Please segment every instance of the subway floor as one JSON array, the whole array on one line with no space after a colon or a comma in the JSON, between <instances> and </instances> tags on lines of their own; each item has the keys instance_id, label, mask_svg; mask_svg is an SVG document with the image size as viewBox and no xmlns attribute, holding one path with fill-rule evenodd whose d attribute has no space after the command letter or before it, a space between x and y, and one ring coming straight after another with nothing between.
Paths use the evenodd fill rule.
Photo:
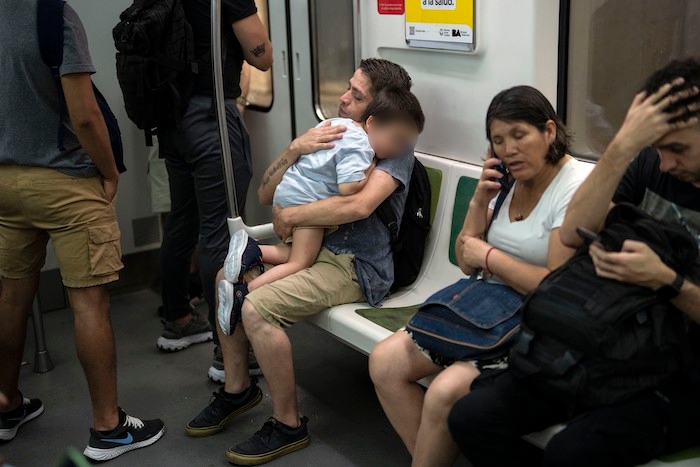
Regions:
<instances>
[{"instance_id":1,"label":"subway floor","mask_svg":"<svg viewBox=\"0 0 700 467\"><path fill-rule=\"evenodd\" d=\"M161 325L155 311L160 302L159 294L146 289L112 296L112 319L117 340L119 403L129 414L142 418L162 418L167 426L165 436L152 447L136 450L107 463L110 467L129 466L228 466L224 453L227 448L245 439L258 430L271 414L271 401L264 377L259 381L265 396L262 403L236 420L223 432L212 437L195 439L184 435L185 424L205 406L218 386L207 379L206 372L210 364L213 348L211 343L199 344L177 353L163 353L155 345ZM313 325L301 323L289 331L293 346L300 411L309 417L310 447L267 464L273 466L409 466L410 458L382 412L367 372L367 357L341 343ZM27 397L41 399L45 406L45 414L23 426L14 440L0 444L0 453L15 467L53 467L66 446L74 446L82 451L88 442L91 417L87 387L75 352L71 313L65 309L44 314L48 345L56 369L46 374L33 374L34 348L32 331L28 336L24 364L20 376L20 388Z\"/></svg>"}]
</instances>

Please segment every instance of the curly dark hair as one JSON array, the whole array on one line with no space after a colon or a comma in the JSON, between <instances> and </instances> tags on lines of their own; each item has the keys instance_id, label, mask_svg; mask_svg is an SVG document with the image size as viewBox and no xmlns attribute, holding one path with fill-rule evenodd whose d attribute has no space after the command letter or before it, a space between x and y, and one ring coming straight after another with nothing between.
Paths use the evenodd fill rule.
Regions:
<instances>
[{"instance_id":1,"label":"curly dark hair","mask_svg":"<svg viewBox=\"0 0 700 467\"><path fill-rule=\"evenodd\" d=\"M646 92L649 95L654 93L665 84L670 82L679 77L683 77L684 81L682 85L674 87L670 92L676 92L696 86L700 89L700 61L696 58L691 57L680 60L673 60L662 68L654 72L647 80L641 90ZM665 112L672 113L691 104L700 102L700 95L695 95L675 102L666 107ZM694 116L700 116L700 109L690 112L685 112L672 119L671 122L685 121Z\"/></svg>"},{"instance_id":2,"label":"curly dark hair","mask_svg":"<svg viewBox=\"0 0 700 467\"><path fill-rule=\"evenodd\" d=\"M499 92L493 99L488 109L486 117L486 137L491 142L491 134L490 125L494 119L513 122L520 121L534 126L542 132L545 132L547 121L552 120L556 125L556 140L551 144L546 157L547 162L555 164L568 153L571 136L565 125L556 113L551 104L541 92L530 86L521 85L513 87Z\"/></svg>"}]
</instances>

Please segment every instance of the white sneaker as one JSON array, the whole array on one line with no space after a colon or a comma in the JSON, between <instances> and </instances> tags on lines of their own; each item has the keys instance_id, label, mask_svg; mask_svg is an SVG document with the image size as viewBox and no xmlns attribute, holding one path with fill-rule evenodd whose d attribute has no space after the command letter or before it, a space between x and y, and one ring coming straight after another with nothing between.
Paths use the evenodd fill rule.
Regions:
<instances>
[{"instance_id":1,"label":"white sneaker","mask_svg":"<svg viewBox=\"0 0 700 467\"><path fill-rule=\"evenodd\" d=\"M248 233L242 229L234 233L230 239L228 252L224 264L224 274L227 281L231 283L235 283L239 281L239 277L241 272L241 260L244 252L248 244Z\"/></svg>"},{"instance_id":2,"label":"white sneaker","mask_svg":"<svg viewBox=\"0 0 700 467\"><path fill-rule=\"evenodd\" d=\"M219 325L225 335L230 335L231 331L231 317L234 299L234 288L232 283L227 280L222 280L218 282L217 292L218 298L217 317Z\"/></svg>"}]
</instances>

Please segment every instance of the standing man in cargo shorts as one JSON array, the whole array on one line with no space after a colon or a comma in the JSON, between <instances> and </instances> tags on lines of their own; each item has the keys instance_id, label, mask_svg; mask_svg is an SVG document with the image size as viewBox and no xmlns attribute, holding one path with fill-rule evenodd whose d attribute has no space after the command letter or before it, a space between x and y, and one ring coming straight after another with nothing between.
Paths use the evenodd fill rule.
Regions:
<instances>
[{"instance_id":1,"label":"standing man in cargo shorts","mask_svg":"<svg viewBox=\"0 0 700 467\"><path fill-rule=\"evenodd\" d=\"M162 436L165 428L161 420L141 421L118 408L115 341L109 315L110 301L107 284L118 279L118 271L122 268L119 232L113 202L116 195L119 177L106 126L92 89L90 75L94 72L83 27L75 11L65 5L63 58L60 75L69 118L62 123L65 131L64 149L57 149L58 93L49 67L43 63L38 46L36 0L21 1L0 0L0 10L13 13L0 16L0 104L4 114L0 122L0 391L6 395L8 404L0 410L0 441L14 439L21 425L39 416L45 410L40 400L25 398L17 388L28 319L38 287L39 273L45 261L47 241L51 239L74 316L77 353L84 370L92 402L93 427L85 455L96 460L111 459L127 451L152 444Z\"/></svg>"}]
</instances>

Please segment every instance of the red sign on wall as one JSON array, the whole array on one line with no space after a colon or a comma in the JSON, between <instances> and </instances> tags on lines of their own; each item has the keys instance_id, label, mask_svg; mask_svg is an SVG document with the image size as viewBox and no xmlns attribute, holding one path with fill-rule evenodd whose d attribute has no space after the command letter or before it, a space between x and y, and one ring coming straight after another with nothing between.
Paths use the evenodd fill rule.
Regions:
<instances>
[{"instance_id":1,"label":"red sign on wall","mask_svg":"<svg viewBox=\"0 0 700 467\"><path fill-rule=\"evenodd\" d=\"M400 15L404 14L405 10L405 0L377 0L378 13L384 15Z\"/></svg>"}]
</instances>

